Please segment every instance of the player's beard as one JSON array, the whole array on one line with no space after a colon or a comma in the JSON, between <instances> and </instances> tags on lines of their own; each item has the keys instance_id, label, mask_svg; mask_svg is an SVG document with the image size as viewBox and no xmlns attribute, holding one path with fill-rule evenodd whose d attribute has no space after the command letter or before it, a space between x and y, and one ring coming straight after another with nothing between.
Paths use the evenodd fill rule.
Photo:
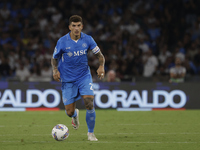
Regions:
<instances>
[{"instance_id":1,"label":"player's beard","mask_svg":"<svg viewBox=\"0 0 200 150\"><path fill-rule=\"evenodd\" d=\"M79 31L75 31L74 34L76 39L79 39L80 37L80 32Z\"/></svg>"},{"instance_id":2,"label":"player's beard","mask_svg":"<svg viewBox=\"0 0 200 150\"><path fill-rule=\"evenodd\" d=\"M78 40L79 39L79 35L75 35L75 39Z\"/></svg>"}]
</instances>

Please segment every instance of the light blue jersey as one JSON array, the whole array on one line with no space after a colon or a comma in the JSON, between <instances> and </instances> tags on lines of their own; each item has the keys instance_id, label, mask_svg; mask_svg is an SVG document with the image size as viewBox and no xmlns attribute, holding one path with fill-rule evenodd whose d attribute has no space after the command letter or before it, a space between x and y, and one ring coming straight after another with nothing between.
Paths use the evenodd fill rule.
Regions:
<instances>
[{"instance_id":1,"label":"light blue jersey","mask_svg":"<svg viewBox=\"0 0 200 150\"><path fill-rule=\"evenodd\" d=\"M88 35L81 32L81 36L79 40L77 41L72 40L69 33L59 39L56 46L54 50L53 57L54 59L58 59L58 69L60 73L61 81L62 82L72 82L76 81L82 77L88 74L90 74L90 69L88 65L88 60L87 56L88 50L92 50L94 54L97 54L100 50L96 43L91 36Z\"/></svg>"}]
</instances>

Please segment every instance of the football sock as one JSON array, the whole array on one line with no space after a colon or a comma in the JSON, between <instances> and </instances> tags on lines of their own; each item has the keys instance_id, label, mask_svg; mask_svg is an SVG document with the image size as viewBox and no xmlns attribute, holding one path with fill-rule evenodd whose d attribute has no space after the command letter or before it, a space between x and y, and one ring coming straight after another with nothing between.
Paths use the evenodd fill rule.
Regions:
<instances>
[{"instance_id":1,"label":"football sock","mask_svg":"<svg viewBox=\"0 0 200 150\"><path fill-rule=\"evenodd\" d=\"M75 109L74 114L71 117L76 117L77 116L77 113ZM65 112L68 115L66 109ZM69 116L70 117L70 116Z\"/></svg>"},{"instance_id":2,"label":"football sock","mask_svg":"<svg viewBox=\"0 0 200 150\"><path fill-rule=\"evenodd\" d=\"M94 107L92 110L87 110L86 113L86 120L88 128L88 132L93 133L94 132L95 122L96 115Z\"/></svg>"}]
</instances>

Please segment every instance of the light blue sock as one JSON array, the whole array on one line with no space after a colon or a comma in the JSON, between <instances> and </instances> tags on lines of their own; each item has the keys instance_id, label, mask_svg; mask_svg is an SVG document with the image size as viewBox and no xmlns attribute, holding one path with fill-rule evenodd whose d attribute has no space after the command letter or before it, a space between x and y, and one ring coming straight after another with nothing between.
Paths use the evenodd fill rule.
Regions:
<instances>
[{"instance_id":1,"label":"light blue sock","mask_svg":"<svg viewBox=\"0 0 200 150\"><path fill-rule=\"evenodd\" d=\"M93 133L94 132L95 122L96 115L94 107L92 110L87 110L86 113L86 121L88 128L88 132Z\"/></svg>"},{"instance_id":2,"label":"light blue sock","mask_svg":"<svg viewBox=\"0 0 200 150\"><path fill-rule=\"evenodd\" d=\"M76 110L75 110L73 115L70 117L76 117L77 115L77 114ZM65 109L65 113L68 115L66 110Z\"/></svg>"}]
</instances>

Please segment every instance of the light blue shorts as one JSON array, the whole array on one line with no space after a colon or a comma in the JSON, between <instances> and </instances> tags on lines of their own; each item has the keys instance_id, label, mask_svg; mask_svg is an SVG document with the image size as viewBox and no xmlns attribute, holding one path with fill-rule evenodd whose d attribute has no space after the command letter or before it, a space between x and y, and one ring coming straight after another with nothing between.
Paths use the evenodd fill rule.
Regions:
<instances>
[{"instance_id":1,"label":"light blue shorts","mask_svg":"<svg viewBox=\"0 0 200 150\"><path fill-rule=\"evenodd\" d=\"M80 99L81 99L82 94L83 95L94 95L93 89L92 86L93 85L92 78L90 74L87 75L81 78L77 81L71 82L62 82L62 98L64 105L68 105L75 102Z\"/></svg>"}]
</instances>

